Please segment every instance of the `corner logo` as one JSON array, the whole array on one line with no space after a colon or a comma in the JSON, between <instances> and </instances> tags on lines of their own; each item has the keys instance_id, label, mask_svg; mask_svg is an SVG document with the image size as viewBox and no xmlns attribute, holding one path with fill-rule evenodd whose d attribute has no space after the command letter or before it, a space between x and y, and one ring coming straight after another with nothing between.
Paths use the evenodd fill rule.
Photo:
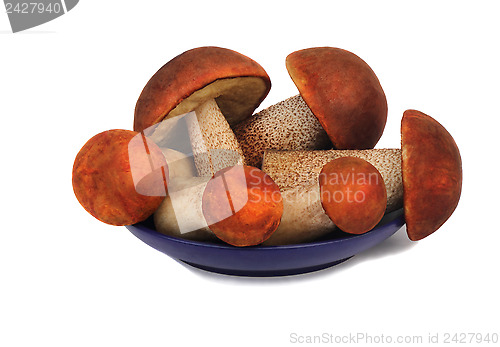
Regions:
<instances>
[{"instance_id":1,"label":"corner logo","mask_svg":"<svg viewBox=\"0 0 500 347\"><path fill-rule=\"evenodd\" d=\"M38 26L59 17L63 15L75 7L80 0L4 0L6 10L12 30L14 33Z\"/></svg>"}]
</instances>

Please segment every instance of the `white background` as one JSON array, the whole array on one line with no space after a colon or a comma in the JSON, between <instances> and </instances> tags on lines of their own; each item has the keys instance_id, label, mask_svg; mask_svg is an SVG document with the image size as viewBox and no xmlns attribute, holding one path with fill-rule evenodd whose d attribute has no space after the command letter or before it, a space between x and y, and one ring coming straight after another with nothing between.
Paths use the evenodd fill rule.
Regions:
<instances>
[{"instance_id":1,"label":"white background","mask_svg":"<svg viewBox=\"0 0 500 347\"><path fill-rule=\"evenodd\" d=\"M377 336L422 335L426 341L429 333L500 333L499 294L498 160L500 75L498 2L420 1L413 4L400 1L282 1L202 1L81 1L72 11L53 22L13 35L5 13L0 13L0 136L2 223L0 234L0 346L207 346L292 346L290 334L307 335L332 334L342 336L360 332ZM295 50L317 46L333 46L350 50L365 60L376 72L387 95L390 112L385 132L377 147L400 147L400 120L404 109L415 108L435 117L454 137L462 153L464 178L462 199L453 216L437 233L415 244L407 239L404 228L382 244L334 268L307 275L265 279L231 277L199 271L180 264L140 242L123 227L106 226L87 214L74 198L71 183L72 161L83 144L93 135L112 128L132 129L134 104L145 83L161 65L187 49L206 45L215 45L237 50L259 62L271 77L273 88L261 108L298 93L285 68L285 57Z\"/></svg>"}]
</instances>

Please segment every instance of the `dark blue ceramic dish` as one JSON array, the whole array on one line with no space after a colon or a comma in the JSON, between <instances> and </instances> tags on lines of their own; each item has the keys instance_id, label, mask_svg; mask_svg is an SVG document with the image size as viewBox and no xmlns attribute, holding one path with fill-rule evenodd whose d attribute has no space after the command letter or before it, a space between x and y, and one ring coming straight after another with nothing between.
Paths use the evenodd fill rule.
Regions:
<instances>
[{"instance_id":1,"label":"dark blue ceramic dish","mask_svg":"<svg viewBox=\"0 0 500 347\"><path fill-rule=\"evenodd\" d=\"M391 236L404 225L403 209L399 209L385 216L379 224L372 230L362 235L352 235L341 232L335 232L327 238L312 243L282 246L259 246L239 248L223 243L202 242L186 240L161 234L157 232L151 219L144 222L133 225L127 227L135 236L150 246L168 255L173 258L198 268L213 272L232 275L262 277L291 275L305 273L322 269L336 265L376 245Z\"/></svg>"}]
</instances>

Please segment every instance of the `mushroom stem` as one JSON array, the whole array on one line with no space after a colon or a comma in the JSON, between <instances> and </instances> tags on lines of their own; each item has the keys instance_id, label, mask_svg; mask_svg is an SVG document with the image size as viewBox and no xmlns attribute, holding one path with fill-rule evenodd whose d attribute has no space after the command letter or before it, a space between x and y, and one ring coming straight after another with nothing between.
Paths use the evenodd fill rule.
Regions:
<instances>
[{"instance_id":1,"label":"mushroom stem","mask_svg":"<svg viewBox=\"0 0 500 347\"><path fill-rule=\"evenodd\" d=\"M170 180L169 189L169 194L164 200L154 214L154 222L157 231L163 234L192 240L205 241L217 239L208 227L202 211L202 197L210 177L192 177L188 178L180 177Z\"/></svg>"},{"instance_id":2,"label":"mushroom stem","mask_svg":"<svg viewBox=\"0 0 500 347\"><path fill-rule=\"evenodd\" d=\"M196 170L194 162L193 157L176 150L168 148L160 148L165 158L169 168L169 178L180 177L192 177L196 176Z\"/></svg>"},{"instance_id":3,"label":"mushroom stem","mask_svg":"<svg viewBox=\"0 0 500 347\"><path fill-rule=\"evenodd\" d=\"M192 147L196 167L199 176L212 176L218 171L227 167L244 164L245 162L243 153L233 132L229 124L214 99L210 99L202 104L193 111L186 115L187 128Z\"/></svg>"},{"instance_id":4,"label":"mushroom stem","mask_svg":"<svg viewBox=\"0 0 500 347\"><path fill-rule=\"evenodd\" d=\"M396 210L403 206L403 196L401 162L401 149L372 149L370 150L326 150L304 151L288 151L266 150L264 156L262 170L270 176L282 190L303 186L309 186L312 184L317 184L320 172L325 164L337 158L350 156L364 159L374 166L380 173L384 181L386 187L388 199L386 213Z\"/></svg>"},{"instance_id":5,"label":"mushroom stem","mask_svg":"<svg viewBox=\"0 0 500 347\"><path fill-rule=\"evenodd\" d=\"M262 165L262 159L265 149L301 150L327 149L333 147L325 131L318 120L300 95L296 95L269 107L257 113L238 124L234 128L234 133L243 151L248 165L259 167Z\"/></svg>"},{"instance_id":6,"label":"mushroom stem","mask_svg":"<svg viewBox=\"0 0 500 347\"><path fill-rule=\"evenodd\" d=\"M313 241L335 230L335 225L324 211L321 203L319 186L317 183L306 186L299 186L281 191L283 202L283 213L279 227L263 245L280 245L295 244Z\"/></svg>"}]
</instances>

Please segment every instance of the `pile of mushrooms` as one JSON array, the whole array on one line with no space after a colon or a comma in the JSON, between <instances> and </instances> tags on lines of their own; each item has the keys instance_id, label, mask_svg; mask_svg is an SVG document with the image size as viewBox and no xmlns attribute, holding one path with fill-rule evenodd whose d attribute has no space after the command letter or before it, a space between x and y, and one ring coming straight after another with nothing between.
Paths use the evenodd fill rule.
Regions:
<instances>
[{"instance_id":1,"label":"pile of mushrooms","mask_svg":"<svg viewBox=\"0 0 500 347\"><path fill-rule=\"evenodd\" d=\"M334 232L361 234L372 230L386 213L403 208L409 238L415 241L425 238L441 227L455 210L461 194L462 174L460 153L452 136L434 118L415 110L405 111L402 118L400 149L374 149L384 130L388 111L386 97L377 77L368 64L351 52L331 47L310 48L292 53L286 59L286 68L300 93L254 114L269 92L271 83L266 71L255 61L235 51L217 47L201 47L184 52L161 67L146 84L136 103L133 131L116 129L97 134L86 143L76 157L73 169L73 187L77 199L88 212L101 221L113 225L130 225L152 218L158 232L176 237L209 242L224 242L238 247L258 245L280 245L310 242Z\"/></svg>"}]
</instances>

